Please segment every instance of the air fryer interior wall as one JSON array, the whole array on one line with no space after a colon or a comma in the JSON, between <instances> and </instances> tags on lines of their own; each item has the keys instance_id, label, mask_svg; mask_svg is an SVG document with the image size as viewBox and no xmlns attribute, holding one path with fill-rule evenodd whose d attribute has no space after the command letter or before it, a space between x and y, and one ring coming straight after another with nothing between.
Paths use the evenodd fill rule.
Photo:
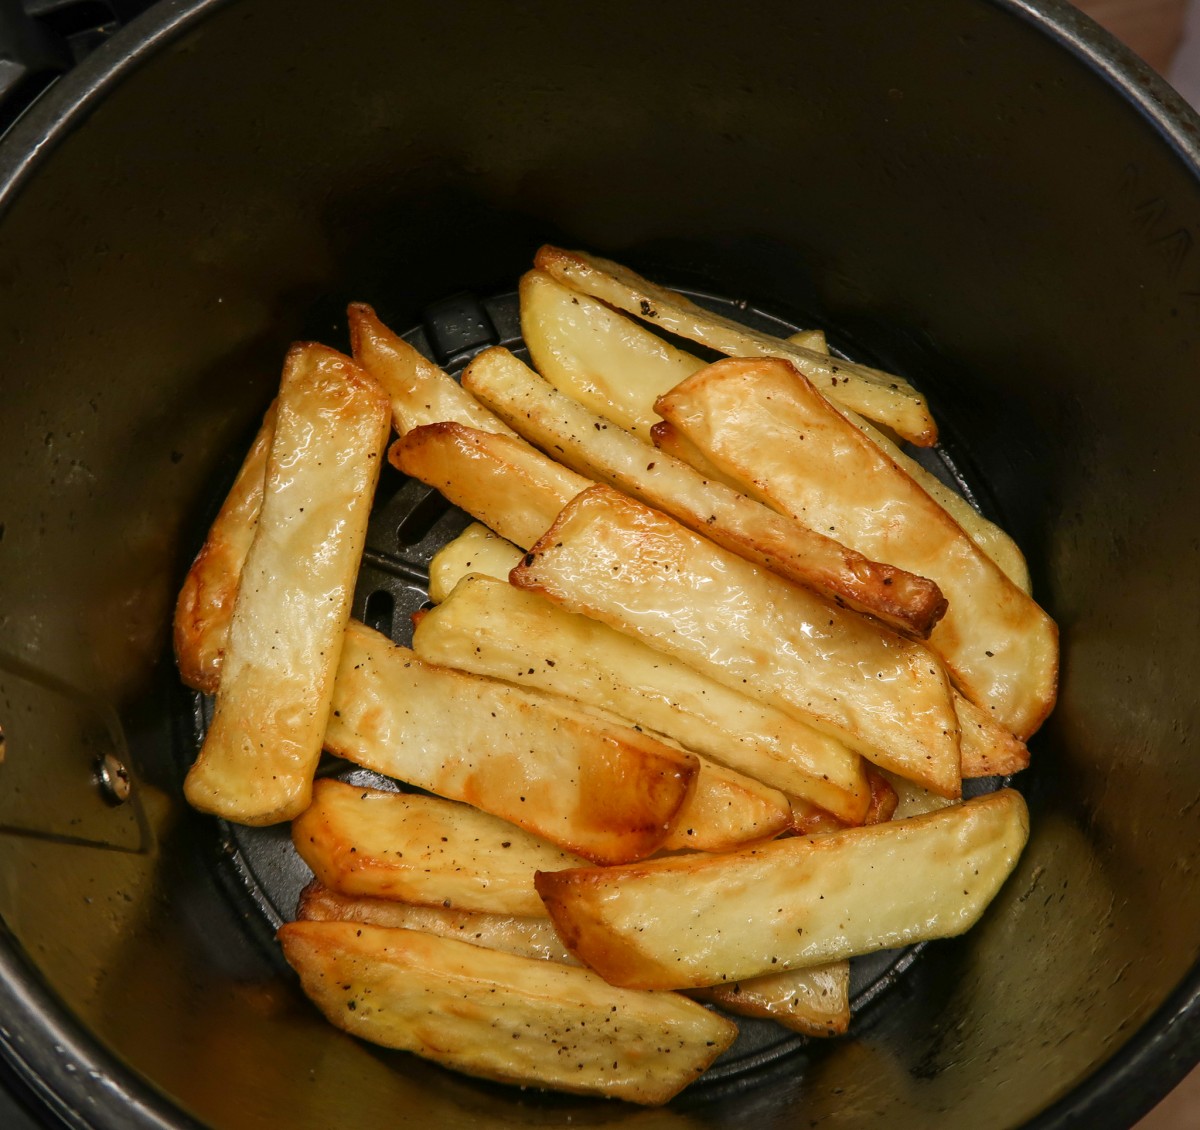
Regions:
<instances>
[{"instance_id":1,"label":"air fryer interior wall","mask_svg":"<svg viewBox=\"0 0 1200 1130\"><path fill-rule=\"evenodd\" d=\"M514 1126L635 1121L642 1128L725 1125L1010 1127L1037 1116L1100 1070L1190 976L1200 939L1200 762L1196 759L1200 478L1197 381L1200 191L1195 170L1118 90L1008 5L797 4L748 9L713 3L329 5L322 0L244 0L229 4L166 4L141 29L191 6L208 12L114 89L20 189L0 225L0 715L8 740L0 775L0 940L33 972L0 1042L72 1097L71 1062L52 1062L31 1012L70 1017L139 1079L202 1122L223 1128L350 1125ZM295 337L345 344L345 302L368 300L395 326L415 325L424 304L465 288L483 294L509 289L544 240L606 252L666 281L739 297L796 322L824 326L849 354L907 374L929 393L957 461L1029 555L1037 594L1063 626L1064 679L1059 710L1033 744L1035 767L1021 779L1035 834L1016 875L970 937L931 947L841 1042L822 1045L654 1112L479 1083L335 1035L298 995L226 859L214 824L184 809L179 790L190 738L165 646L172 593ZM1167 1086L1179 1066L1125 1079L1120 1099L1089 1108L1087 1125L1123 1124ZM92 762L109 751L130 763L136 801L108 808L91 783ZM85 1119L118 1126L99 1082ZM36 115L8 138L5 160L36 134Z\"/></svg>"}]
</instances>

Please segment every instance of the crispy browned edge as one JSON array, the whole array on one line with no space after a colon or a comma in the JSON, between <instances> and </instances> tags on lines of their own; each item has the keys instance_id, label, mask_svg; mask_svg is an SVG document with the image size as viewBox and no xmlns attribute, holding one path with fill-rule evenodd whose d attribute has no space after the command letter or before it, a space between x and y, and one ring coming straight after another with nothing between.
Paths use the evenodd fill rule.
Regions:
<instances>
[{"instance_id":1,"label":"crispy browned edge","mask_svg":"<svg viewBox=\"0 0 1200 1130\"><path fill-rule=\"evenodd\" d=\"M232 485L182 585L176 603L173 626L173 644L180 678L189 687L213 695L219 687L220 669L245 556L229 536L231 526L244 533L246 527L256 524L263 494L265 473L274 427L276 405L274 400L266 411L258 431Z\"/></svg>"}]
</instances>

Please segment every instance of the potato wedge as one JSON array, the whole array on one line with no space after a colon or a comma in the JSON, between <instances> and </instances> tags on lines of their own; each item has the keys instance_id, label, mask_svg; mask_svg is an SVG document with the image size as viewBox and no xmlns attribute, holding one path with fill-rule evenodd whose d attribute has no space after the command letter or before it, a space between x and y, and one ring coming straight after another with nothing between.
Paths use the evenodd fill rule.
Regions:
<instances>
[{"instance_id":1,"label":"potato wedge","mask_svg":"<svg viewBox=\"0 0 1200 1130\"><path fill-rule=\"evenodd\" d=\"M464 391L456 381L383 324L371 306L355 302L348 307L347 315L354 359L377 381L390 399L393 426L400 437L420 426L446 421L454 421L483 431L515 436L511 429Z\"/></svg>"},{"instance_id":2,"label":"potato wedge","mask_svg":"<svg viewBox=\"0 0 1200 1130\"><path fill-rule=\"evenodd\" d=\"M626 862L646 857L662 845L688 797L698 770L696 759L626 725L611 724L585 712L569 699L426 663L411 650L352 620L346 632L324 747L354 763L447 798L466 802L599 864Z\"/></svg>"},{"instance_id":3,"label":"potato wedge","mask_svg":"<svg viewBox=\"0 0 1200 1130\"><path fill-rule=\"evenodd\" d=\"M419 426L391 445L389 459L396 468L439 490L449 500L506 539L526 549L544 533L562 506L592 483L517 439L488 433L452 422Z\"/></svg>"},{"instance_id":4,"label":"potato wedge","mask_svg":"<svg viewBox=\"0 0 1200 1130\"><path fill-rule=\"evenodd\" d=\"M698 757L699 768L694 786L661 846L664 851L687 850L710 852L726 852L771 839L791 827L791 809L788 799L782 792L724 766Z\"/></svg>"},{"instance_id":5,"label":"potato wedge","mask_svg":"<svg viewBox=\"0 0 1200 1130\"><path fill-rule=\"evenodd\" d=\"M463 375L463 386L520 432L523 437L591 480L603 482L671 515L689 528L737 554L842 605L873 616L891 626L924 639L947 608L939 588L927 579L871 561L797 520L790 519L718 482L709 482L687 464L662 453L556 389L508 351L497 346L477 354Z\"/></svg>"},{"instance_id":6,"label":"potato wedge","mask_svg":"<svg viewBox=\"0 0 1200 1130\"><path fill-rule=\"evenodd\" d=\"M654 399L708 363L676 348L603 302L565 286L543 271L533 270L523 275L519 287L521 331L535 369L555 388L648 443L652 426L660 420L653 410Z\"/></svg>"},{"instance_id":7,"label":"potato wedge","mask_svg":"<svg viewBox=\"0 0 1200 1130\"><path fill-rule=\"evenodd\" d=\"M927 650L858 615L827 604L803 588L762 571L649 508L605 486L594 486L566 506L550 529L509 577L519 587L544 594L563 608L588 615L633 634L721 682L801 718L875 762L950 797L960 794L959 729L946 673Z\"/></svg>"},{"instance_id":8,"label":"potato wedge","mask_svg":"<svg viewBox=\"0 0 1200 1130\"><path fill-rule=\"evenodd\" d=\"M563 610L538 595L478 573L463 577L439 606L425 614L414 631L413 648L425 661L557 692L589 706L605 709L666 735L684 746L792 795L801 796L838 814L846 823L859 823L866 813L869 791L861 758L840 743L787 714L713 680L685 664L601 622ZM463 557L477 562L479 556L472 550ZM451 580L449 559L442 583Z\"/></svg>"},{"instance_id":9,"label":"potato wedge","mask_svg":"<svg viewBox=\"0 0 1200 1130\"><path fill-rule=\"evenodd\" d=\"M964 779L994 776L1007 776L1029 767L1030 757L1027 745L994 720L988 712L955 691L954 702L961 732L961 766Z\"/></svg>"},{"instance_id":10,"label":"potato wedge","mask_svg":"<svg viewBox=\"0 0 1200 1130\"><path fill-rule=\"evenodd\" d=\"M681 295L655 285L623 266L595 256L544 246L535 256L535 266L566 285L659 326L669 332L735 357L778 357L791 361L840 404L889 427L916 446L931 446L937 442L937 430L924 397L900 377L836 358L748 328L704 309Z\"/></svg>"},{"instance_id":11,"label":"potato wedge","mask_svg":"<svg viewBox=\"0 0 1200 1130\"><path fill-rule=\"evenodd\" d=\"M522 335L536 370L554 387L647 442L652 427L660 421L653 409L654 399L708 363L673 346L632 319L592 297L563 285L546 272L534 269L522 277L519 288ZM787 342L827 355L828 351L824 331L807 329L788 336Z\"/></svg>"},{"instance_id":12,"label":"potato wedge","mask_svg":"<svg viewBox=\"0 0 1200 1130\"><path fill-rule=\"evenodd\" d=\"M315 782L312 805L292 822L292 839L297 851L323 885L344 895L395 899L412 904L488 912L493 914L545 917L545 910L533 887L533 874L538 870L583 866L588 862L498 818L465 805L428 796L390 792L350 785L329 778Z\"/></svg>"},{"instance_id":13,"label":"potato wedge","mask_svg":"<svg viewBox=\"0 0 1200 1130\"><path fill-rule=\"evenodd\" d=\"M346 357L322 346L301 344L289 352L284 369L259 521L243 569L222 665L214 719L184 785L187 798L194 807L243 824L267 824L289 819L307 806L332 698L333 685L389 424L387 401L377 384Z\"/></svg>"},{"instance_id":14,"label":"potato wedge","mask_svg":"<svg viewBox=\"0 0 1200 1130\"><path fill-rule=\"evenodd\" d=\"M278 936L286 958L299 975L304 991L335 1026L373 1042L415 1053L462 1072L502 1082L549 1087L574 1093L603 1095L650 1105L666 1102L701 1074L736 1038L736 1025L678 994L651 994L617 990L590 971L483 949L460 941L412 931L334 922L295 922L281 927Z\"/></svg>"},{"instance_id":15,"label":"potato wedge","mask_svg":"<svg viewBox=\"0 0 1200 1130\"><path fill-rule=\"evenodd\" d=\"M275 425L275 402L264 415L263 421L199 553L190 568L177 599L174 620L174 650L181 679L188 687L215 695L242 568L254 536L263 497L265 473Z\"/></svg>"},{"instance_id":16,"label":"potato wedge","mask_svg":"<svg viewBox=\"0 0 1200 1130\"><path fill-rule=\"evenodd\" d=\"M580 963L562 943L547 917L489 913L436 906L413 905L389 899L345 896L313 880L301 893L296 917L303 921L345 921L384 927L416 930L526 957L575 965Z\"/></svg>"},{"instance_id":17,"label":"potato wedge","mask_svg":"<svg viewBox=\"0 0 1200 1130\"><path fill-rule=\"evenodd\" d=\"M458 536L445 545L433 556L429 568L429 600L439 604L448 597L461 578L471 573L478 573L494 578L505 579L524 554L521 548L501 537L481 523L473 522Z\"/></svg>"},{"instance_id":18,"label":"potato wedge","mask_svg":"<svg viewBox=\"0 0 1200 1130\"><path fill-rule=\"evenodd\" d=\"M791 970L704 988L689 990L687 994L695 999L709 1002L741 1015L774 1020L790 1030L817 1037L830 1037L844 1034L848 1030L850 1019L849 986L849 963L843 960L808 968Z\"/></svg>"},{"instance_id":19,"label":"potato wedge","mask_svg":"<svg viewBox=\"0 0 1200 1130\"><path fill-rule=\"evenodd\" d=\"M724 856L680 856L607 869L590 868L537 875L536 884L563 941L584 962L614 984L640 988L690 988L806 966L961 933L973 925L1015 865L1028 836L1028 815L1022 798L1012 790L1003 790L922 816L817 836L791 838Z\"/></svg>"},{"instance_id":20,"label":"potato wedge","mask_svg":"<svg viewBox=\"0 0 1200 1130\"><path fill-rule=\"evenodd\" d=\"M951 605L930 636L929 646L942 657L961 691L1019 738L1029 737L1054 705L1057 675L1057 630L1052 620L996 566L928 494L822 397L810 382L784 361L764 360L724 360L696 374L657 402L658 411L748 492L775 508L832 533L854 549L937 580Z\"/></svg>"}]
</instances>

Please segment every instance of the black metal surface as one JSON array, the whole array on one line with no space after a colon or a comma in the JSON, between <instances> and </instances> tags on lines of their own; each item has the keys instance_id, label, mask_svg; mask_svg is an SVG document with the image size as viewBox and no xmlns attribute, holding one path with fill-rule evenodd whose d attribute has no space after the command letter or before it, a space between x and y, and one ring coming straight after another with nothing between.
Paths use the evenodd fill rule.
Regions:
<instances>
[{"instance_id":1,"label":"black metal surface","mask_svg":"<svg viewBox=\"0 0 1200 1130\"><path fill-rule=\"evenodd\" d=\"M1169 891L1186 883L1187 873L1163 852L1138 854L1155 841L1153 803L1146 798L1158 778L1178 782L1173 763L1131 738L1121 721L1151 722L1171 710L1169 677L1136 629L1143 623L1160 644L1181 616L1140 581L1148 573L1161 588L1187 546L1160 520L1150 522L1151 501L1172 492L1181 494L1195 478L1182 463L1165 463L1170 481L1155 480L1150 472L1166 455L1164 433L1176 431L1196 415L1177 386L1163 386L1162 420L1125 395L1129 381L1108 375L1098 408L1088 397L1076 367L1105 370L1105 357L1080 330L1112 334L1112 347L1137 380L1153 380L1137 366L1150 341L1145 326L1162 326L1158 341L1178 336L1181 353L1188 343L1196 286L1190 283L1189 231L1194 228L1188 185L1196 176L1196 120L1136 63L1062 5L1046 5L1044 12L1025 5L962 6L961 50L950 51L928 7L905 10L913 26L925 29L919 50L896 50L908 32L896 24L885 49L868 41L855 63L875 68L874 78L898 69L905 76L870 91L880 97L879 128L857 162L845 129L822 127L819 101L810 116L776 123L810 145L804 174L778 161L771 170L754 166L755 147L766 147L765 131L755 131L732 111L746 105L741 87L701 81L736 72L748 84L769 82L781 107L793 96L787 82L777 81L777 68L765 78L741 56L735 27L725 27L729 52L719 69L690 71L687 107L671 106L683 130L697 128L705 143L686 149L691 182L672 200L676 213L664 222L663 210L653 206L669 182L656 157L676 143L669 130L642 146L630 160L589 168L589 184L611 207L581 198L568 205L556 196L568 179L558 166L521 182L521 161L513 159L511 181L490 181L486 163L467 155L473 139L462 138L463 152L389 150L394 160L403 152L406 183L420 182L430 168L446 173L450 188L433 176L423 197L420 191L408 198L427 207L420 224L430 232L406 228L372 193L350 191L303 219L321 235L294 254L279 243L260 251L253 265L247 265L244 291L227 278L210 287L211 261L198 256L185 279L190 308L210 310L233 285L243 301L257 287L269 290L270 313L254 326L274 323L275 338L298 330L325 335L341 316L336 311L345 296L330 278L331 260L352 285L371 288L353 294L356 299L384 293L397 311L468 285L489 288L538 238L557 238L558 228L601 250L633 250L635 266L673 270L677 278L715 286L725 280L770 294L809 293L815 307L833 312L853 353L865 342L884 360L929 362L931 389L944 389L950 430L963 438L963 451L953 450L969 480L987 483L1033 557L1040 588L1063 619L1074 647L1069 657L1067 686L1103 689L1087 696L1090 722L1104 725L1084 726L1083 700L1071 694L1044 739L1054 756L1044 759L1031 781L1036 828L1057 816L1061 835L1079 837L1103 850L1110 866L1123 865L1109 912L1072 922L1089 904L1069 901L1069 891L1048 891L1041 872L1023 876L1016 902L1038 900L1040 947L1031 947L1050 971L1056 949L1084 960L1097 955L1079 945L1071 926L1095 934L1097 951L1113 931L1116 912L1126 930L1132 917L1121 908L1136 903L1156 913L1143 924L1157 943L1170 927L1160 908L1169 903ZM0 1017L21 1017L25 1053L9 1039L5 1052L61 1099L65 1108L99 1125L157 1125L173 1118L172 1105L124 1070L119 1057L84 1036L10 944L0 945ZM1085 1080L1071 1074L1061 1078L1065 1095L1046 1092L1050 1103L1035 1123L1040 1126L1123 1126L1150 1106L1196 1059L1195 973L1157 1011L1133 1014L1127 1028L1116 1032L1107 1065L1099 1055ZM115 95L152 48L168 43L189 15L189 5L169 2L129 34L85 61L79 72L43 97L0 150L0 206L11 205L24 185L33 194L36 183L25 178L37 165L51 172L56 145L89 117L102 95ZM938 963L924 962L898 996L909 998L869 1012L858 1027L856 1046L863 1054L894 1045L928 1043L925 1054L895 1080L898 1089L918 1083L926 1094L956 1072L957 1029L940 1012L954 1000L955 985L971 972L969 942L940 947ZM824 1098L821 1087L838 1083L837 1107L844 1123L855 1110L871 1114L878 1095L859 1083L842 1092L835 1054L778 1064L704 1108L685 1103L679 1109L700 1120L766 1126L792 1121ZM999 20L983 20L984 11L1018 13L1058 42L1136 108L1147 133L1157 135L1186 170L1174 173L1163 155L1136 138L1119 120L1118 100L1100 99L1093 86L1075 82L1077 98L1092 102L1104 129L1071 117L1054 98L1055 78L1034 44L1019 61L1003 55L1017 40ZM202 893L173 907L189 914L189 938L204 938L198 964L222 968L223 964L253 969L254 942L227 928L231 925L209 916L225 898L206 866L212 861L198 853L195 871L182 866L172 876L176 888ZM385 116L386 104L364 93L357 103L358 113L315 140L296 121L321 121L322 105L305 101L304 90L289 86L294 129L301 136L275 151L268 130L252 140L274 153L273 184L287 183L287 192L271 197L278 210L309 200L302 177L282 175L296 167L296 154L321 140L353 135L373 114ZM1101 177L1085 185L1050 221L1038 209L1072 173L1055 167L1048 177L1042 167L1060 146L1072 146L1078 167L1092 167L1097 150L1117 144L1129 147L1111 163L1126 168L1119 189ZM186 471L195 460L205 464L176 490L175 506L200 480L210 479L215 450L230 438L233 423L217 426L200 412L187 435L155 437L167 450L178 450ZM142 241L130 241L134 255L154 263L155 289L160 293L182 281L171 274L170 264L153 258L155 245L171 246L179 232L171 222L156 214L157 200L137 199ZM426 1070L430 1101L449 1101L489 1119L513 1108L511 1096L447 1081L436 1071ZM247 384L220 379L233 348L209 350L206 374L244 427L252 401L262 393L270 377L251 387L244 363L237 373ZM1099 1022L1096 1011L1108 996L1156 962L1154 947L1143 948L1132 971L1108 967L1094 997L1068 1001L1078 1026ZM761 235L788 224L788 211L817 205L827 213L826 231L808 231L805 255L782 249ZM796 80L837 93L836 75L822 70L823 60L803 58L807 36L820 38L824 13L815 11L795 46ZM1025 1072L1034 1071L1039 1061L1052 1062L1057 1048L1033 1006L1030 1023L1010 1033L1010 1044L1029 1046ZM397 271L395 260L384 265L358 244L362 231L391 253L412 243L424 274L410 282L387 280ZM941 79L957 81L966 94L951 107L921 101L921 70L937 75L938 67L925 63L924 52L943 64ZM730 214L725 225L743 222L740 236L714 239L704 194L714 180L724 192ZM1110 302L1102 256L1092 256L1092 248L1118 244L1126 278L1138 283L1121 289L1123 303ZM1090 745L1102 740L1116 755L1099 786L1075 773ZM195 113L177 124L188 145L201 148L222 114ZM264 210L246 222L235 206L222 211L219 226L254 241L253 227L271 228ZM1082 477L1104 489L1108 524L1080 517L1089 508L1078 489ZM191 63L220 33L215 24L172 60L176 72L197 78ZM1109 635L1118 639L1129 671L1151 677L1139 683L1135 697L1114 690L1126 673L1119 660L1102 652ZM758 177L750 191L738 193L740 179L726 175L713 153L750 163ZM6 494L0 524L8 522L7 542L0 542L1 553L21 538L28 522L11 517L20 507ZM533 1103L523 1110L533 1120L554 1121L554 1112L592 1116L590 1107ZM1160 559L1139 571L1136 540L1150 530L1163 542ZM254 34L256 51L272 41L264 21L254 22L263 5L245 2L247 35ZM140 340L127 359L135 368L142 354L169 363L170 353L159 338ZM211 315L201 331L243 346L249 334L230 333L230 319ZM199 853L206 840L203 826L186 821L174 844ZM837 149L837 194L820 191L824 174L818 155ZM977 145L943 126L958 111L987 138ZM1055 274L1039 274L1035 246L1070 249L1054 262ZM150 748L163 736L147 723L139 745L143 772L154 769ZM904 208L863 207L867 179ZM985 391L952 394L958 370L979 373ZM1017 169L988 163L995 146L1031 158ZM109 1094L88 1093L81 1067L118 1083ZM0 261L0 285L12 309L20 302L8 261ZM1014 1081L988 1075L988 1062L976 1062L972 1078L1013 1090ZM1046 107L1074 125L1072 133L1058 133L1043 124ZM475 84L489 79L487 64L480 58L460 72ZM234 360L278 356L278 341L271 339ZM915 150L937 157L932 169L913 170L906 162ZM532 118L555 133L549 103L536 101ZM364 176L357 188L383 192L392 174ZM367 87L370 66L351 72L342 90ZM609 142L600 115L587 139L602 151ZM460 251L477 238L483 250L467 271ZM1120 401L1100 439L1094 429L1109 401ZM491 90L498 130L513 111ZM976 269L983 269L990 288L968 301ZM404 42L430 37L415 12ZM1187 792L1172 794L1176 822L1192 800ZM1030 153L1018 140L1023 129L1039 139L1041 153ZM1007 301L1021 317L1006 324L993 305ZM966 107L995 97L994 116L982 110L972 119ZM136 340L118 308L107 319L125 329L123 344ZM1017 87L1029 75L1045 81L1039 96ZM459 257L430 262L433 250L448 242ZM645 35L657 12L646 10L632 26ZM1185 701L1176 705L1182 740L1189 738ZM526 158L536 131L510 142ZM1127 811L1141 813L1133 822L1114 816L1115 796ZM771 192L773 175L785 167L786 192ZM1122 719L1105 712L1105 696L1121 702ZM471 195L479 182L494 195L486 205ZM1131 228L1145 247L1142 259L1129 250ZM1062 372L1075 383L1063 397L1054 380ZM22 343L10 335L11 359L21 365ZM254 168L250 144L240 153L243 171ZM771 218L758 204L770 192L776 210ZM862 211L839 210L838 200L854 198ZM35 474L21 475L22 491L36 489ZM24 624L8 620L7 631L24 639ZM1137 594L1109 614L1114 595ZM189 156L185 144L169 158L185 165ZM624 38L624 49L634 55L646 45ZM154 168L137 166L148 184L156 184ZM133 273L113 262L111 276L125 279ZM326 171L348 154L324 154ZM1125 859L1106 848L1121 836ZM1070 262L1091 263L1089 272L1071 273ZM55 320L65 337L72 331L72 319ZM1080 606L1106 607L1088 621ZM218 13L223 6L202 4L195 14ZM694 123L688 116L694 105L709 117ZM223 24L232 57L240 45ZM891 212L901 212L912 229L894 224ZM419 57L406 60L414 72L425 74ZM92 552L103 559L107 543L96 540ZM188 387L176 397L195 410ZM236 244L223 245L219 253L233 260ZM50 1050L58 1042L68 1052L65 1061ZM1038 302L1057 319L1041 321ZM542 33L532 25L524 30L531 42ZM171 81L158 69L157 81L171 91ZM209 198L221 195L221 184L209 184ZM145 476L164 478L157 462ZM494 203L494 199L519 198L520 205ZM230 112L244 115L253 98ZM1060 276L1071 276L1074 292L1065 287ZM371 53L365 34L358 53ZM1178 907L1178 918L1190 913L1189 903ZM1043 995L1054 991L1050 980L1041 984ZM877 10L881 24L888 24L888 11ZM1089 875L1074 874L1075 890ZM600 82L595 96L612 96ZM1151 307L1161 308L1161 321L1154 322ZM448 133L463 136L448 118ZM605 38L606 28L598 24L595 37ZM136 185L122 186L136 200ZM201 80L188 91L209 89ZM1177 660L1185 663L1189 653L1178 650ZM1028 938L1016 938L1013 944L1030 946ZM1089 364L1072 367L1073 355ZM690 29L674 29L686 41ZM202 1000L206 1008L218 1002L212 997ZM291 44L302 55L305 42Z\"/></svg>"}]
</instances>

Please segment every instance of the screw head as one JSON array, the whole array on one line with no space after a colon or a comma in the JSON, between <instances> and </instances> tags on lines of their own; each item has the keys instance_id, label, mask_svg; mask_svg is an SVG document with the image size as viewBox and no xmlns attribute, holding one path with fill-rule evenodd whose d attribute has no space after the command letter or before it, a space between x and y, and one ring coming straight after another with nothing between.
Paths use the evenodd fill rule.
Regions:
<instances>
[{"instance_id":1,"label":"screw head","mask_svg":"<svg viewBox=\"0 0 1200 1130\"><path fill-rule=\"evenodd\" d=\"M103 797L112 805L119 805L128 800L132 790L132 779L122 762L113 753L107 753L97 762L96 775L97 783Z\"/></svg>"}]
</instances>

